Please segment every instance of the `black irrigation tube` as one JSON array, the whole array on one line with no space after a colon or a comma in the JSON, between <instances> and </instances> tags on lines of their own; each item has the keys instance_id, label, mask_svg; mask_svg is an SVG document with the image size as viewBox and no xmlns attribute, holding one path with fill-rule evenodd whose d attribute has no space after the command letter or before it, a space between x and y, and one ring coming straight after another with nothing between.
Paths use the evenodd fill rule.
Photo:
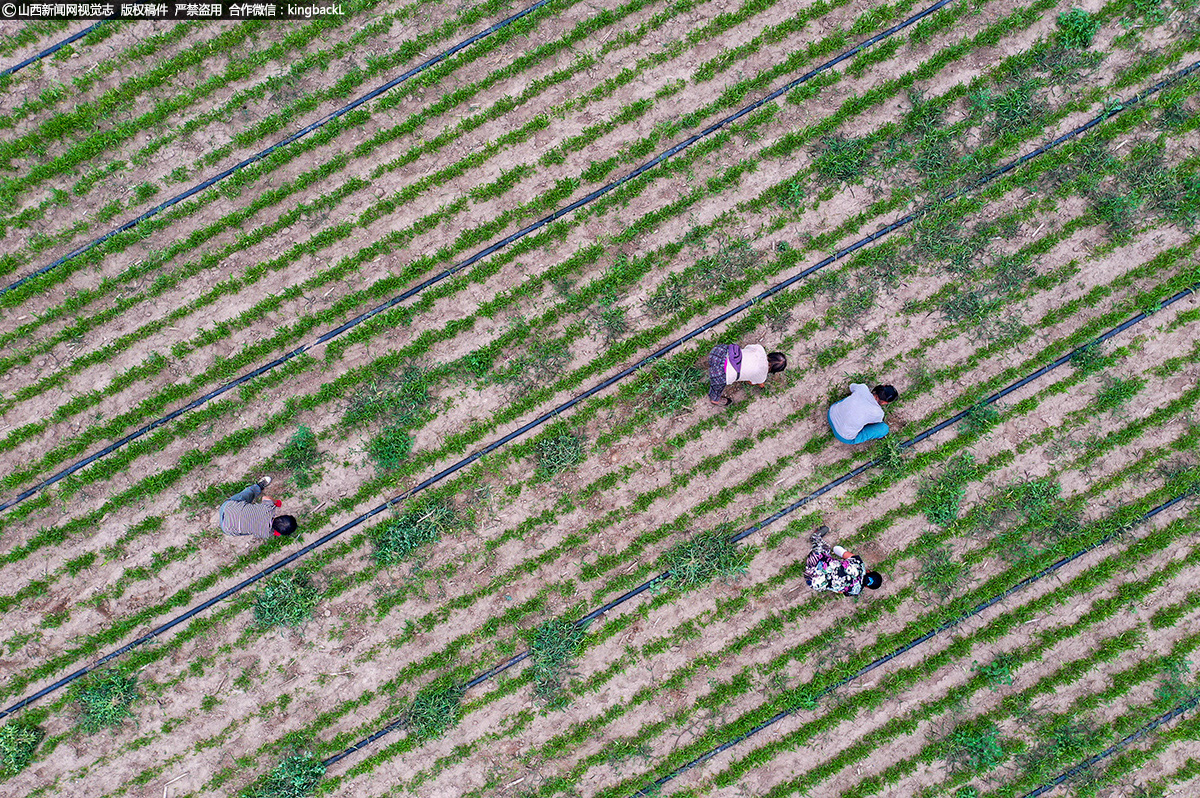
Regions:
<instances>
[{"instance_id":1,"label":"black irrigation tube","mask_svg":"<svg viewBox=\"0 0 1200 798\"><path fill-rule=\"evenodd\" d=\"M868 665L819 694L818 698L867 673L954 625L1006 598L1013 593L1093 549L1106 543L1114 536L1109 536L1084 550L1061 560L1033 576L1029 577L960 617L945 624ZM1025 377L996 392L976 405L990 405L1067 362L1074 353L1107 340L1146 318L1146 312L1135 316ZM878 464L878 460L874 459L855 468L730 538L736 543L759 531ZM634 795L639 796L648 794L683 771L703 762L790 714L791 710L782 712L738 738L697 758ZM581 627L648 590L671 574L667 570L583 616L573 623L577 627ZM404 719L400 718L351 746L323 761L326 767L369 745L381 737L403 726ZM482 673L463 685L464 690L477 686L530 657L533 652L529 649ZM968 411L963 411L898 445L902 448L909 447L956 423L966 416ZM1188 494L1182 494L1149 511L1133 524L1139 524L1187 498ZM1164 308L1200 289L1199 285L1181 291L1162 303Z\"/></svg>"},{"instance_id":2,"label":"black irrigation tube","mask_svg":"<svg viewBox=\"0 0 1200 798\"><path fill-rule=\"evenodd\" d=\"M429 287L457 273L514 242L574 211L596 200L637 177L732 122L750 113L835 65L855 55L867 47L915 23L954 0L940 0L933 5L821 65L757 101L718 121L696 134L664 151L620 178L615 180L560 209L492 244L457 264L427 279L387 301L325 333L311 343L303 345L201 397L119 440L96 453L60 471L0 505L0 511L8 509L38 492L175 418L284 363L316 346L323 344L346 331L391 308ZM799 279L837 259L839 254L798 275L793 279L733 310L692 334L681 339L652 357L665 353L711 327ZM895 228L898 224L883 230L843 252L847 254ZM492 28L504 25L550 0L540 0L541 1ZM641 363L593 390L599 390L641 367ZM382 88L355 102L359 103L380 92ZM403 78L398 78L386 85L393 85ZM138 220L134 220L119 229L124 229ZM336 113L342 113L351 108L353 104ZM286 141L297 139L299 133ZM912 220L910 214L903 223ZM574 403L570 403L560 409L565 409ZM222 176L206 181L210 183ZM200 190L197 186L189 192ZM591 392L579 398L591 396ZM321 122L309 127L325 123ZM434 59L425 64L433 63Z\"/></svg>"},{"instance_id":3,"label":"black irrigation tube","mask_svg":"<svg viewBox=\"0 0 1200 798\"><path fill-rule=\"evenodd\" d=\"M56 52L66 46L84 37L110 20L100 20L92 25L38 53L24 60L13 66L0 71L0 75L10 75L31 64Z\"/></svg>"},{"instance_id":4,"label":"black irrigation tube","mask_svg":"<svg viewBox=\"0 0 1200 798\"><path fill-rule=\"evenodd\" d=\"M1034 798L1043 794L1090 767L1097 762L1109 756L1115 752L1167 722L1195 707L1200 701L1200 695L1185 701L1103 751L1078 764L1059 776L1051 782L1043 785L1025 794L1020 798Z\"/></svg>"},{"instance_id":5,"label":"black irrigation tube","mask_svg":"<svg viewBox=\"0 0 1200 798\"><path fill-rule=\"evenodd\" d=\"M1124 529L1111 534L1075 553L1059 560L1051 565L1011 586L1001 593L977 605L957 618L945 622L936 628L909 642L892 652L875 660L852 674L823 689L812 698L816 701L881 666L952 627L957 625L1010 596L1014 593L1054 572L1095 549L1106 544L1123 533ZM632 794L629 798L636 798L657 793L661 786L689 770L744 741L794 713L797 709L785 709L747 731L688 762ZM1128 526L1136 526L1152 518L1161 512L1187 499L1192 493L1187 491L1151 509ZM1109 754L1117 745L1103 753ZM1177 708L1175 715L1184 710ZM1055 784L1068 776L1064 775ZM1041 794L1037 792L1028 795Z\"/></svg>"},{"instance_id":6,"label":"black irrigation tube","mask_svg":"<svg viewBox=\"0 0 1200 798\"><path fill-rule=\"evenodd\" d=\"M230 596L253 584L387 509L453 474L528 431L559 415L570 408L649 364L713 327L794 283L800 278L857 250L866 244L916 218L916 214L910 214L904 218L842 249L801 273L767 290L688 333L585 392L563 403L455 464L428 478L404 493L389 500L321 537L317 540L203 603L116 650L27 697L0 712L0 719L8 716L50 693L54 692L135 647L149 641ZM1150 90L1140 93L1129 101L1101 115L1107 118L1200 67L1200 61L1157 84ZM584 622L649 588L648 584L633 590L580 620ZM965 410L953 419L925 432L905 444L910 445L966 415ZM1184 296L1197 290L1195 286L1182 291L1160 304L1159 309L1165 308ZM838 485L875 464L874 460L837 480ZM1006 172L1013 168L1011 163L981 180L979 184L987 182L997 174ZM1147 316L1144 312L1119 327L1123 329ZM932 7L902 24L911 24L921 16L931 12ZM508 667L526 658L527 654L515 656ZM1075 130L1081 131L1094 126L1096 119ZM748 529L734 539L739 540L752 532ZM1116 332L1111 331L1096 340L1105 340ZM1007 393L1007 389L992 397L991 402ZM1060 143L1073 135L1067 134L1055 140ZM498 666L491 675L501 672L507 666ZM1039 370L1039 375L1056 366L1052 366ZM819 67L805 77L809 77L824 67ZM1057 366L1066 361L1065 357L1056 361ZM830 485L821 489L821 493L831 489ZM378 732L369 739L373 740L380 736ZM903 26L897 26L889 30L894 32ZM938 7L950 1L941 0ZM335 333L332 331L317 342ZM1044 146L1037 151L1045 152ZM795 503L793 510L801 504ZM265 367L256 371L260 374ZM282 360L295 355L287 355Z\"/></svg>"},{"instance_id":7,"label":"black irrigation tube","mask_svg":"<svg viewBox=\"0 0 1200 798\"><path fill-rule=\"evenodd\" d=\"M1 296L46 273L148 219L219 182L245 167L265 158L274 152L302 138L386 92L432 66L446 59L482 39L493 34L551 2L553 0L538 0L537 2L447 49L320 119L306 126L284 139L260 151L206 180L167 200L94 240L75 249L43 267L0 289Z\"/></svg>"},{"instance_id":8,"label":"black irrigation tube","mask_svg":"<svg viewBox=\"0 0 1200 798\"><path fill-rule=\"evenodd\" d=\"M392 498L166 623L62 678L0 712L1 719L69 684L117 657L147 642L244 589L396 504L433 485L658 359L706 331L796 281L799 276L782 283L699 327L620 372L423 481L402 494ZM953 0L940 0L932 6L828 61L759 101L715 123L701 132L667 150L627 175L477 253L463 262L325 334L312 343L304 345L212 392L67 469L1 506L5 509L150 430L228 390L328 340L464 267L573 210L600 197L726 124L746 114L872 44L911 25ZM833 262L882 235L878 232L824 260L821 265ZM815 266L802 274L815 272Z\"/></svg>"}]
</instances>

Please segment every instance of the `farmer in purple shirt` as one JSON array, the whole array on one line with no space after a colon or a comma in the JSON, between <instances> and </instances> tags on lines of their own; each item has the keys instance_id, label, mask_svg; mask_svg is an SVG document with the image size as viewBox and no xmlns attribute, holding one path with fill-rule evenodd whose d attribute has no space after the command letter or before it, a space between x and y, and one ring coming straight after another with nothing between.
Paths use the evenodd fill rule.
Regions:
<instances>
[{"instance_id":1,"label":"farmer in purple shirt","mask_svg":"<svg viewBox=\"0 0 1200 798\"><path fill-rule=\"evenodd\" d=\"M727 385L735 382L746 381L759 386L763 385L768 374L781 372L786 368L787 362L786 356L780 352L767 353L763 346L754 344L743 347L736 344L714 346L709 355L709 368L710 388L708 396L712 403L727 406L732 403L732 399L726 396L722 402L722 394Z\"/></svg>"}]
</instances>

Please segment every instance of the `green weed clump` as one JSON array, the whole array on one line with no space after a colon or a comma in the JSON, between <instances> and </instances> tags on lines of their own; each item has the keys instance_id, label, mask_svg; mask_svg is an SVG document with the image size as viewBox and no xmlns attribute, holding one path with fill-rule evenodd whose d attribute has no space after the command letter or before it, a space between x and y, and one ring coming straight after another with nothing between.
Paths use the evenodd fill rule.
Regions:
<instances>
[{"instance_id":1,"label":"green weed clump","mask_svg":"<svg viewBox=\"0 0 1200 798\"><path fill-rule=\"evenodd\" d=\"M255 619L261 626L295 626L311 617L313 610L320 599L320 591L308 575L297 571L286 571L269 576L256 596L254 608Z\"/></svg>"},{"instance_id":2,"label":"green weed clump","mask_svg":"<svg viewBox=\"0 0 1200 798\"><path fill-rule=\"evenodd\" d=\"M1101 25L1100 21L1084 10L1076 8L1058 15L1057 22L1059 28L1058 37L1060 42L1067 47L1082 49L1089 47Z\"/></svg>"},{"instance_id":3,"label":"green weed clump","mask_svg":"<svg viewBox=\"0 0 1200 798\"><path fill-rule=\"evenodd\" d=\"M17 722L10 722L0 729L0 778L6 778L16 774L29 764L37 747L46 734L36 725Z\"/></svg>"},{"instance_id":4,"label":"green weed clump","mask_svg":"<svg viewBox=\"0 0 1200 798\"><path fill-rule=\"evenodd\" d=\"M947 741L946 760L952 769L973 774L992 769L1002 763L1006 757L1000 738L1000 729L993 723L972 722L960 725L951 734Z\"/></svg>"},{"instance_id":5,"label":"green weed clump","mask_svg":"<svg viewBox=\"0 0 1200 798\"><path fill-rule=\"evenodd\" d=\"M1200 692L1200 685L1194 677L1190 677L1190 663L1184 658L1177 656L1167 657L1163 664L1160 680L1155 692L1155 696L1158 701L1168 704L1178 704L1195 698Z\"/></svg>"},{"instance_id":6,"label":"green weed clump","mask_svg":"<svg viewBox=\"0 0 1200 798\"><path fill-rule=\"evenodd\" d=\"M731 282L742 278L763 255L754 249L747 238L738 238L731 241L722 242L714 255L701 257L689 272L694 274L693 284L701 291L712 292L724 290Z\"/></svg>"},{"instance_id":7,"label":"green weed clump","mask_svg":"<svg viewBox=\"0 0 1200 798\"><path fill-rule=\"evenodd\" d=\"M426 741L440 737L458 722L461 716L461 701L464 691L460 686L440 684L431 686L419 692L405 714L405 728L420 741Z\"/></svg>"},{"instance_id":8,"label":"green weed clump","mask_svg":"<svg viewBox=\"0 0 1200 798\"><path fill-rule=\"evenodd\" d=\"M319 454L317 448L316 436L309 427L301 425L281 450L278 457L281 467L293 471L293 480L298 487L306 488L314 484L317 478L317 465L319 461Z\"/></svg>"},{"instance_id":9,"label":"green weed clump","mask_svg":"<svg viewBox=\"0 0 1200 798\"><path fill-rule=\"evenodd\" d=\"M569 432L564 432L557 435L539 440L536 445L536 453L538 464L538 471L546 475L552 475L573 467L583 461L585 441L584 436Z\"/></svg>"},{"instance_id":10,"label":"green weed clump","mask_svg":"<svg viewBox=\"0 0 1200 798\"><path fill-rule=\"evenodd\" d=\"M966 415L960 422L960 428L966 436L977 436L995 426L1000 420L1000 413L993 406L979 403L969 408Z\"/></svg>"},{"instance_id":11,"label":"green weed clump","mask_svg":"<svg viewBox=\"0 0 1200 798\"><path fill-rule=\"evenodd\" d=\"M384 566L394 565L405 559L420 546L438 541L445 530L454 526L457 520L454 511L447 505L437 503L429 505L412 508L399 517L377 527L371 535L375 547L373 556L377 563Z\"/></svg>"},{"instance_id":12,"label":"green weed clump","mask_svg":"<svg viewBox=\"0 0 1200 798\"><path fill-rule=\"evenodd\" d=\"M1069 359L1069 363L1079 374L1086 375L1099 371L1109 364L1110 359L1104 352L1103 343L1094 342L1073 352Z\"/></svg>"},{"instance_id":13,"label":"green weed clump","mask_svg":"<svg viewBox=\"0 0 1200 798\"><path fill-rule=\"evenodd\" d=\"M393 424L385 428L367 443L367 453L378 469L382 471L389 471L398 469L404 464L412 450L414 440L406 425L400 424Z\"/></svg>"},{"instance_id":14,"label":"green weed clump","mask_svg":"<svg viewBox=\"0 0 1200 798\"><path fill-rule=\"evenodd\" d=\"M704 384L705 372L693 364L683 363L676 360L664 361L660 360L648 369L641 381L638 391L648 399L650 407L661 415L672 415L689 410L698 398L705 393Z\"/></svg>"},{"instance_id":15,"label":"green weed clump","mask_svg":"<svg viewBox=\"0 0 1200 798\"><path fill-rule=\"evenodd\" d=\"M1086 721L1074 723L1046 724L1037 730L1038 742L1019 757L1019 762L1025 772L1026 780L1032 783L1041 783L1052 778L1086 758L1105 744L1106 735L1092 724Z\"/></svg>"},{"instance_id":16,"label":"green weed clump","mask_svg":"<svg viewBox=\"0 0 1200 798\"><path fill-rule=\"evenodd\" d=\"M1011 654L1001 654L989 663L981 666L978 662L973 663L973 668L987 679L991 689L995 690L1002 686L1013 685L1013 671L1019 664L1019 658Z\"/></svg>"},{"instance_id":17,"label":"green weed clump","mask_svg":"<svg viewBox=\"0 0 1200 798\"><path fill-rule=\"evenodd\" d=\"M262 783L247 790L244 794L245 798L303 798L310 795L325 772L325 767L317 757L309 753L289 755L276 766Z\"/></svg>"},{"instance_id":18,"label":"green weed clump","mask_svg":"<svg viewBox=\"0 0 1200 798\"><path fill-rule=\"evenodd\" d=\"M823 148L814 161L814 170L827 180L833 182L849 181L861 176L869 165L872 153L872 141L866 138L850 138L830 137L823 140Z\"/></svg>"},{"instance_id":19,"label":"green weed clump","mask_svg":"<svg viewBox=\"0 0 1200 798\"><path fill-rule=\"evenodd\" d=\"M559 618L547 621L528 634L536 696L546 702L548 710L560 709L566 706L568 699L564 689L569 663L578 652L586 633L585 626L580 626L568 620Z\"/></svg>"},{"instance_id":20,"label":"green weed clump","mask_svg":"<svg viewBox=\"0 0 1200 798\"><path fill-rule=\"evenodd\" d=\"M689 540L679 543L663 554L660 560L660 567L669 572L658 588L686 591L702 587L717 578L732 579L747 572L748 559L744 551L731 540L731 530L726 524L715 529L699 533Z\"/></svg>"},{"instance_id":21,"label":"green weed clump","mask_svg":"<svg viewBox=\"0 0 1200 798\"><path fill-rule=\"evenodd\" d=\"M429 387L430 377L428 370L411 368L399 374L379 379L361 387L352 397L343 416L343 423L350 425L379 420L395 425L410 426L420 423L430 401Z\"/></svg>"},{"instance_id":22,"label":"green weed clump","mask_svg":"<svg viewBox=\"0 0 1200 798\"><path fill-rule=\"evenodd\" d=\"M132 715L129 707L138 696L136 675L128 676L122 668L111 668L98 673L92 673L75 693L82 710L78 723L80 729L86 733L93 733L103 728L116 726Z\"/></svg>"},{"instance_id":23,"label":"green weed clump","mask_svg":"<svg viewBox=\"0 0 1200 798\"><path fill-rule=\"evenodd\" d=\"M957 592L970 575L970 568L966 563L954 561L952 552L947 548L940 548L929 551L922 564L922 571L918 579L918 583L924 592L940 601L947 599Z\"/></svg>"},{"instance_id":24,"label":"green weed clump","mask_svg":"<svg viewBox=\"0 0 1200 798\"><path fill-rule=\"evenodd\" d=\"M977 465L972 454L966 452L950 462L941 476L924 480L918 490L917 499L924 504L926 517L932 523L945 526L957 518L961 502L966 493L966 484L977 477Z\"/></svg>"},{"instance_id":25,"label":"green weed clump","mask_svg":"<svg viewBox=\"0 0 1200 798\"><path fill-rule=\"evenodd\" d=\"M1117 410L1127 405L1145 386L1145 380L1140 378L1132 377L1127 379L1111 379L1096 395L1093 405L1097 412L1108 412Z\"/></svg>"}]
</instances>

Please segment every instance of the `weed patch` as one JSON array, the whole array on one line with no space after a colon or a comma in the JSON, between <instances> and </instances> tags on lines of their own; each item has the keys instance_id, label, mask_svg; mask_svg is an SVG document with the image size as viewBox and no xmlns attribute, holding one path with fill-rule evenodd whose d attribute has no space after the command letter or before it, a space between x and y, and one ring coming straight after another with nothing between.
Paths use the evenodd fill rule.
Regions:
<instances>
[{"instance_id":1,"label":"weed patch","mask_svg":"<svg viewBox=\"0 0 1200 798\"><path fill-rule=\"evenodd\" d=\"M27 723L11 722L0 728L0 778L6 778L16 774L28 765L45 734L39 727Z\"/></svg>"},{"instance_id":2,"label":"weed patch","mask_svg":"<svg viewBox=\"0 0 1200 798\"><path fill-rule=\"evenodd\" d=\"M577 654L586 633L585 628L565 619L552 619L540 625L527 636L531 651L535 695L547 703L547 708L552 710L564 708L568 701L564 688L570 660Z\"/></svg>"},{"instance_id":3,"label":"weed patch","mask_svg":"<svg viewBox=\"0 0 1200 798\"><path fill-rule=\"evenodd\" d=\"M555 474L568 469L583 461L584 455L585 440L583 436L570 432L563 433L540 439L535 446L539 472L548 475Z\"/></svg>"},{"instance_id":4,"label":"weed patch","mask_svg":"<svg viewBox=\"0 0 1200 798\"><path fill-rule=\"evenodd\" d=\"M651 408L662 415L674 415L691 409L695 402L705 393L704 382L706 373L693 364L660 360L649 369L641 380L638 390L648 401Z\"/></svg>"},{"instance_id":5,"label":"weed patch","mask_svg":"<svg viewBox=\"0 0 1200 798\"><path fill-rule=\"evenodd\" d=\"M311 617L313 610L320 599L320 592L308 575L297 571L284 571L269 576L257 594L254 606L255 619L261 626L295 626Z\"/></svg>"},{"instance_id":6,"label":"weed patch","mask_svg":"<svg viewBox=\"0 0 1200 798\"><path fill-rule=\"evenodd\" d=\"M968 565L954 560L952 552L947 548L938 548L929 551L922 563L922 571L918 579L918 583L924 592L939 601L943 601L955 594L969 577L970 569Z\"/></svg>"},{"instance_id":7,"label":"weed patch","mask_svg":"<svg viewBox=\"0 0 1200 798\"><path fill-rule=\"evenodd\" d=\"M679 543L663 554L659 561L662 568L670 573L656 586L661 589L692 590L706 585L717 578L729 580L746 573L748 562L745 552L731 541L731 531L726 525L715 529L699 533L689 540Z\"/></svg>"},{"instance_id":8,"label":"weed patch","mask_svg":"<svg viewBox=\"0 0 1200 798\"><path fill-rule=\"evenodd\" d=\"M817 173L830 182L843 182L853 180L861 176L870 164L872 151L872 142L866 138L852 138L831 137L824 139L823 144L814 161L814 168Z\"/></svg>"},{"instance_id":9,"label":"weed patch","mask_svg":"<svg viewBox=\"0 0 1200 798\"><path fill-rule=\"evenodd\" d=\"M452 509L442 503L434 504L410 509L400 516L376 527L371 536L374 546L373 556L376 562L384 566L395 565L407 558L411 553L421 546L438 541L443 532L457 525L457 518Z\"/></svg>"},{"instance_id":10,"label":"weed patch","mask_svg":"<svg viewBox=\"0 0 1200 798\"><path fill-rule=\"evenodd\" d=\"M301 425L281 450L278 456L278 461L281 467L292 471L295 484L301 488L307 488L316 482L318 476L317 467L320 458L317 448L316 436L309 427Z\"/></svg>"},{"instance_id":11,"label":"weed patch","mask_svg":"<svg viewBox=\"0 0 1200 798\"><path fill-rule=\"evenodd\" d=\"M405 714L405 728L419 740L426 741L440 737L457 723L461 716L461 701L464 690L459 686L442 684L430 686L419 692Z\"/></svg>"},{"instance_id":12,"label":"weed patch","mask_svg":"<svg viewBox=\"0 0 1200 798\"><path fill-rule=\"evenodd\" d=\"M1081 9L1076 8L1069 11L1060 13L1057 18L1058 32L1058 39L1066 47L1082 49L1090 46L1096 33L1100 28L1100 22L1092 15Z\"/></svg>"},{"instance_id":13,"label":"weed patch","mask_svg":"<svg viewBox=\"0 0 1200 798\"><path fill-rule=\"evenodd\" d=\"M93 733L107 727L116 727L131 715L130 706L138 696L136 675L128 676L122 668L111 668L89 675L75 693L82 710L78 723L80 729L86 733Z\"/></svg>"},{"instance_id":14,"label":"weed patch","mask_svg":"<svg viewBox=\"0 0 1200 798\"><path fill-rule=\"evenodd\" d=\"M941 476L924 480L918 489L917 498L924 506L925 514L929 522L945 526L957 518L961 502L966 493L966 484L976 478L978 469L973 456L967 451L949 463Z\"/></svg>"},{"instance_id":15,"label":"weed patch","mask_svg":"<svg viewBox=\"0 0 1200 798\"><path fill-rule=\"evenodd\" d=\"M1127 379L1110 379L1105 386L1098 391L1092 405L1097 412L1111 412L1125 407L1145 386L1145 379L1132 377Z\"/></svg>"},{"instance_id":16,"label":"weed patch","mask_svg":"<svg viewBox=\"0 0 1200 798\"><path fill-rule=\"evenodd\" d=\"M304 798L312 793L325 771L325 767L317 757L309 753L290 755L276 765L261 784L252 787L244 793L245 798Z\"/></svg>"}]
</instances>

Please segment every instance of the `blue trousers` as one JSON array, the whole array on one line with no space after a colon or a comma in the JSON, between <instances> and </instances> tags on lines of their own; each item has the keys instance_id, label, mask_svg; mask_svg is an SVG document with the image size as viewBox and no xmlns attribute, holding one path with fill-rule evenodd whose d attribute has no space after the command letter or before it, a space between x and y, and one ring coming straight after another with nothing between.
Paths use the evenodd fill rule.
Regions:
<instances>
[{"instance_id":1,"label":"blue trousers","mask_svg":"<svg viewBox=\"0 0 1200 798\"><path fill-rule=\"evenodd\" d=\"M872 440L884 437L890 430L886 422L879 422L865 425L855 438L851 439L847 439L841 436L833 427L832 421L829 418L829 411L827 411L827 418L831 431L836 439L845 444L852 445L864 443Z\"/></svg>"}]
</instances>

